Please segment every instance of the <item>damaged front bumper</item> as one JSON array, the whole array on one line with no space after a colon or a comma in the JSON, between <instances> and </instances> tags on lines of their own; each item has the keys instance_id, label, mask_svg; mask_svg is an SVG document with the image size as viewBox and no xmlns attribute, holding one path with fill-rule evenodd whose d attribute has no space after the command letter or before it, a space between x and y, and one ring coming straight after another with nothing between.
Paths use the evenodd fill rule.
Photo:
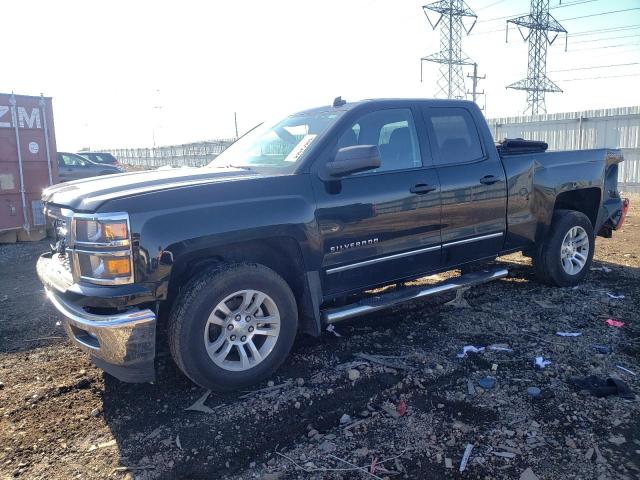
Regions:
<instances>
[{"instance_id":1,"label":"damaged front bumper","mask_svg":"<svg viewBox=\"0 0 640 480\"><path fill-rule=\"evenodd\" d=\"M124 309L87 307L69 298L75 298L60 287L60 271L50 255L42 255L39 260L37 266L38 275L45 286L46 295L58 311L65 317L63 323L69 338L84 351L90 354L95 365L122 381L129 382L146 382L155 380L154 360L155 356L156 328L157 319L154 312L147 308L130 307ZM58 284L54 283L54 279L58 279Z\"/></svg>"},{"instance_id":2,"label":"damaged front bumper","mask_svg":"<svg viewBox=\"0 0 640 480\"><path fill-rule=\"evenodd\" d=\"M92 359L97 366L121 380L128 382L145 382L154 380L156 315L150 309L134 309L124 312L105 315L94 314L65 301L62 297L50 290L46 290L47 296L55 307L65 318L65 329L70 339L79 347L91 355Z\"/></svg>"}]
</instances>

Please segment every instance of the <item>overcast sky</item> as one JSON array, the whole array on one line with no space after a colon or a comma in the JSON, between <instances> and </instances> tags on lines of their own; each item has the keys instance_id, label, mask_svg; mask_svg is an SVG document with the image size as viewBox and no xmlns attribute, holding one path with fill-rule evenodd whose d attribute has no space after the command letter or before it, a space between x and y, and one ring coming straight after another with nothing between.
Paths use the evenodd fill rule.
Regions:
<instances>
[{"instance_id":1,"label":"overcast sky","mask_svg":"<svg viewBox=\"0 0 640 480\"><path fill-rule=\"evenodd\" d=\"M331 102L336 95L351 100L378 97L434 97L437 66L424 65L424 82L420 83L420 58L439 49L439 32L432 31L420 7L424 2L409 0L318 0L130 1L4 0L2 8L2 63L0 69L0 92L53 96L58 149L65 150L152 146L154 137L158 145L234 136L233 112L237 112L240 133L268 118ZM579 19L575 17L640 7L640 0L564 0L562 4L581 3L550 10L569 32L569 50L564 52L564 37L549 48L548 75L566 92L547 95L548 113L634 105L640 105L640 27L640 9ZM529 0L467 0L479 19L471 35L463 39L463 51L479 64L479 72L488 76L479 86L487 92L487 116L517 116L524 110L526 93L505 89L505 85L526 77L527 45L514 29L510 32L509 43L505 43L505 19L486 20L528 12ZM619 78L565 81L569 80L614 75ZM622 31L591 32L618 27L629 27ZM590 68L631 63L616 67ZM560 0L551 0L552 8Z\"/></svg>"}]
</instances>

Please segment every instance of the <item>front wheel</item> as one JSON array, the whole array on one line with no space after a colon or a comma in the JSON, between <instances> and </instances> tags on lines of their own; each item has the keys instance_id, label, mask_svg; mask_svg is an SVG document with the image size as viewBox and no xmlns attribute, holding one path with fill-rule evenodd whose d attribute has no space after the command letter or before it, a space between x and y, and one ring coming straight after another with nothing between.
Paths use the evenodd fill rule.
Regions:
<instances>
[{"instance_id":1,"label":"front wheel","mask_svg":"<svg viewBox=\"0 0 640 480\"><path fill-rule=\"evenodd\" d=\"M594 252L594 243L595 239L591 222L587 216L580 212L568 210L558 210L555 214L547 237L538 248L533 258L533 262L537 277L545 283L557 286L572 286L581 282L589 271Z\"/></svg>"},{"instance_id":2,"label":"front wheel","mask_svg":"<svg viewBox=\"0 0 640 480\"><path fill-rule=\"evenodd\" d=\"M221 265L202 274L190 281L172 309L169 321L169 339L172 356L181 370L193 381L204 388L220 391L225 391L243 387L262 381L277 369L287 356L293 344L297 330L297 309L294 295L284 280L273 271L265 266L253 264Z\"/></svg>"}]
</instances>

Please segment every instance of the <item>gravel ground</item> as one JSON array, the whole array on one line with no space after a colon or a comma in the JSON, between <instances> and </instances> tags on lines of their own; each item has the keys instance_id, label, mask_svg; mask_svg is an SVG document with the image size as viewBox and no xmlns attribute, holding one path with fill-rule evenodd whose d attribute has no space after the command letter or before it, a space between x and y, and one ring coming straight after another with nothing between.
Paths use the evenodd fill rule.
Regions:
<instances>
[{"instance_id":1,"label":"gravel ground","mask_svg":"<svg viewBox=\"0 0 640 480\"><path fill-rule=\"evenodd\" d=\"M610 240L598 239L593 272L579 288L552 288L536 283L527 259L515 254L498 260L512 272L509 278L471 289L464 294L467 306L444 305L453 295L417 302L335 327L341 338L327 332L319 339L300 337L289 360L272 379L250 391L210 396L180 375L165 349L158 358L159 379L155 384L125 385L92 366L87 357L66 341L56 313L46 302L34 268L37 254L47 248L44 242L0 246L0 477L5 478L219 478L223 479L458 478L583 479L640 478L640 377L619 369L618 364L640 375L640 207L636 196L625 227ZM589 375L620 378L637 394L627 400L614 395L599 399L573 385L572 379ZM464 345L485 346L504 343L511 351L489 350L457 358ZM467 444L474 446L463 474L459 468ZM539 355L553 362L542 370L534 368L533 359ZM185 410L204 395L203 411ZM485 391L478 383L489 376L496 383ZM626 323L621 329L605 324L609 317ZM557 331L582 333L576 337L558 337ZM529 386L541 389L536 399L527 394ZM608 346L610 353L598 353L593 344ZM608 293L625 295L623 299L611 299Z\"/></svg>"}]
</instances>

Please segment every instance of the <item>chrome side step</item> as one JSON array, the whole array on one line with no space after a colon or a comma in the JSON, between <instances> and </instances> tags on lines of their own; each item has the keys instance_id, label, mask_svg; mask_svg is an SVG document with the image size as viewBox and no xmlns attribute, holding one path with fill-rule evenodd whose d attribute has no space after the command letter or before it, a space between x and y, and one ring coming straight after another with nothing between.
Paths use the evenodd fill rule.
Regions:
<instances>
[{"instance_id":1,"label":"chrome side step","mask_svg":"<svg viewBox=\"0 0 640 480\"><path fill-rule=\"evenodd\" d=\"M508 276L508 270L504 268L495 268L490 270L485 270L462 275L431 286L421 286L398 290L366 298L355 303L323 311L322 315L325 323L330 324L378 311L402 303L416 299L457 290L464 287L473 286Z\"/></svg>"}]
</instances>

